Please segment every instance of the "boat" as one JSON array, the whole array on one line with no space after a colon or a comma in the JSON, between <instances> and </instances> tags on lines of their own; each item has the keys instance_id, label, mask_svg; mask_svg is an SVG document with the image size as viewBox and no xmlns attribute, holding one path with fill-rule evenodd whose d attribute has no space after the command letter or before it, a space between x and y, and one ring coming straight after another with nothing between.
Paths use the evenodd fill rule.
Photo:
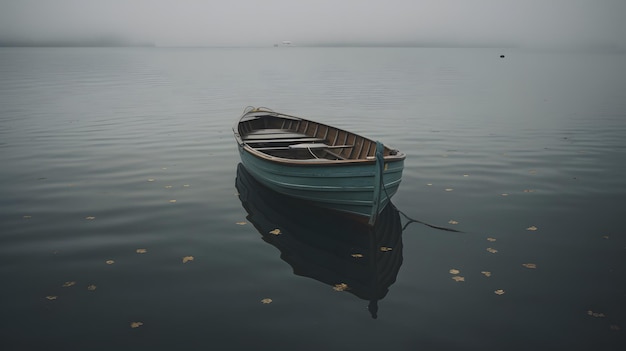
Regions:
<instances>
[{"instance_id":1,"label":"boat","mask_svg":"<svg viewBox=\"0 0 626 351\"><path fill-rule=\"evenodd\" d=\"M260 234L261 239L280 250L280 258L292 267L293 274L313 279L336 290L346 292L368 302L368 310L373 318L377 318L379 301L387 295L391 286L396 280L403 261L402 227L399 212L393 204L386 206L373 226L363 222L348 218L335 211L310 204L309 202L277 193L261 184L240 163L237 168L237 174L235 184L242 206L247 212L247 221L252 224Z\"/></svg>"},{"instance_id":2,"label":"boat","mask_svg":"<svg viewBox=\"0 0 626 351\"><path fill-rule=\"evenodd\" d=\"M405 154L382 143L345 130L299 117L277 112L263 107L247 107L233 129L242 163L250 173L262 184L279 193L310 202L315 205L344 213L366 221L370 225L374 224L379 213L384 209L398 189L400 184L404 166Z\"/></svg>"}]
</instances>

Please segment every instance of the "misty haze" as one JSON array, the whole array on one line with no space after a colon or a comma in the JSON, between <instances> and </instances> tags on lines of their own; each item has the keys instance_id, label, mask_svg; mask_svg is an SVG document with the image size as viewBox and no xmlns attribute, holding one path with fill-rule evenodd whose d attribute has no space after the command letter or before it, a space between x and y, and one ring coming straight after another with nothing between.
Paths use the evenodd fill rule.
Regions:
<instances>
[{"instance_id":1,"label":"misty haze","mask_svg":"<svg viewBox=\"0 0 626 351\"><path fill-rule=\"evenodd\" d=\"M626 344L626 233L623 222L626 183L626 0L0 0L0 351L41 350L393 351L418 350L543 351L566 350L623 351Z\"/></svg>"},{"instance_id":2,"label":"misty haze","mask_svg":"<svg viewBox=\"0 0 626 351\"><path fill-rule=\"evenodd\" d=\"M299 1L277 0L258 1L254 0L173 1L169 0L100 1L90 0L0 0L0 44L9 45L14 44L79 43L92 42L103 45L153 44L159 46L270 46L288 40L299 46L320 45L446 46L527 47L564 49L577 48L626 49L626 23L622 20L626 10L626 2L610 0L590 1L575 1L563 0L545 1L479 0L475 1L395 0L386 1L332 0Z\"/></svg>"}]
</instances>

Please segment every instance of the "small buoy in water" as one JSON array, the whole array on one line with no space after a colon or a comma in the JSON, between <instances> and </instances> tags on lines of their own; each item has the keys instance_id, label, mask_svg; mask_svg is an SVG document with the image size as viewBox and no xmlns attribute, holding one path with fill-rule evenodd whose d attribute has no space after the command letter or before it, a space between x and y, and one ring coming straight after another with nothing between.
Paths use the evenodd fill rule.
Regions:
<instances>
[{"instance_id":1,"label":"small buoy in water","mask_svg":"<svg viewBox=\"0 0 626 351\"><path fill-rule=\"evenodd\" d=\"M505 58L505 55L501 54L503 55L500 55L500 58Z\"/></svg>"}]
</instances>

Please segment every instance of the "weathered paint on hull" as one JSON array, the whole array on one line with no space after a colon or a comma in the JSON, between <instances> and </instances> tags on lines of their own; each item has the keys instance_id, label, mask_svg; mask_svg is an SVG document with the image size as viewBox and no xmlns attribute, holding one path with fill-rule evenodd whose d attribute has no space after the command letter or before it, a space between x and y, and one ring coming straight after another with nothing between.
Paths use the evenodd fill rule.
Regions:
<instances>
[{"instance_id":1,"label":"weathered paint on hull","mask_svg":"<svg viewBox=\"0 0 626 351\"><path fill-rule=\"evenodd\" d=\"M374 188L376 168L376 162L357 164L344 164L312 165L302 164L296 165L276 163L256 157L246 152L244 148L240 146L239 151L242 162L248 171L261 183L279 193L309 201L316 205L360 216L370 217L374 204ZM401 179L404 159L386 163L383 175L384 190L382 192L378 212L382 211L398 189Z\"/></svg>"}]
</instances>

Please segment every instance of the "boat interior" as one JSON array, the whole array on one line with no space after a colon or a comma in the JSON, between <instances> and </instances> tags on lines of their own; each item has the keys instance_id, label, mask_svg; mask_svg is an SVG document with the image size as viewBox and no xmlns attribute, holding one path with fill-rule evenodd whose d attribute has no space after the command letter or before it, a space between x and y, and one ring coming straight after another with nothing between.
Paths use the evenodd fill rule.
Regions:
<instances>
[{"instance_id":1,"label":"boat interior","mask_svg":"<svg viewBox=\"0 0 626 351\"><path fill-rule=\"evenodd\" d=\"M289 116L265 114L261 115L255 115L244 117L239 124L239 133L243 142L255 149L272 156L291 159L330 160L361 160L375 159L376 142L346 131L328 126L324 124ZM385 149L385 155L394 154L395 150Z\"/></svg>"}]
</instances>

